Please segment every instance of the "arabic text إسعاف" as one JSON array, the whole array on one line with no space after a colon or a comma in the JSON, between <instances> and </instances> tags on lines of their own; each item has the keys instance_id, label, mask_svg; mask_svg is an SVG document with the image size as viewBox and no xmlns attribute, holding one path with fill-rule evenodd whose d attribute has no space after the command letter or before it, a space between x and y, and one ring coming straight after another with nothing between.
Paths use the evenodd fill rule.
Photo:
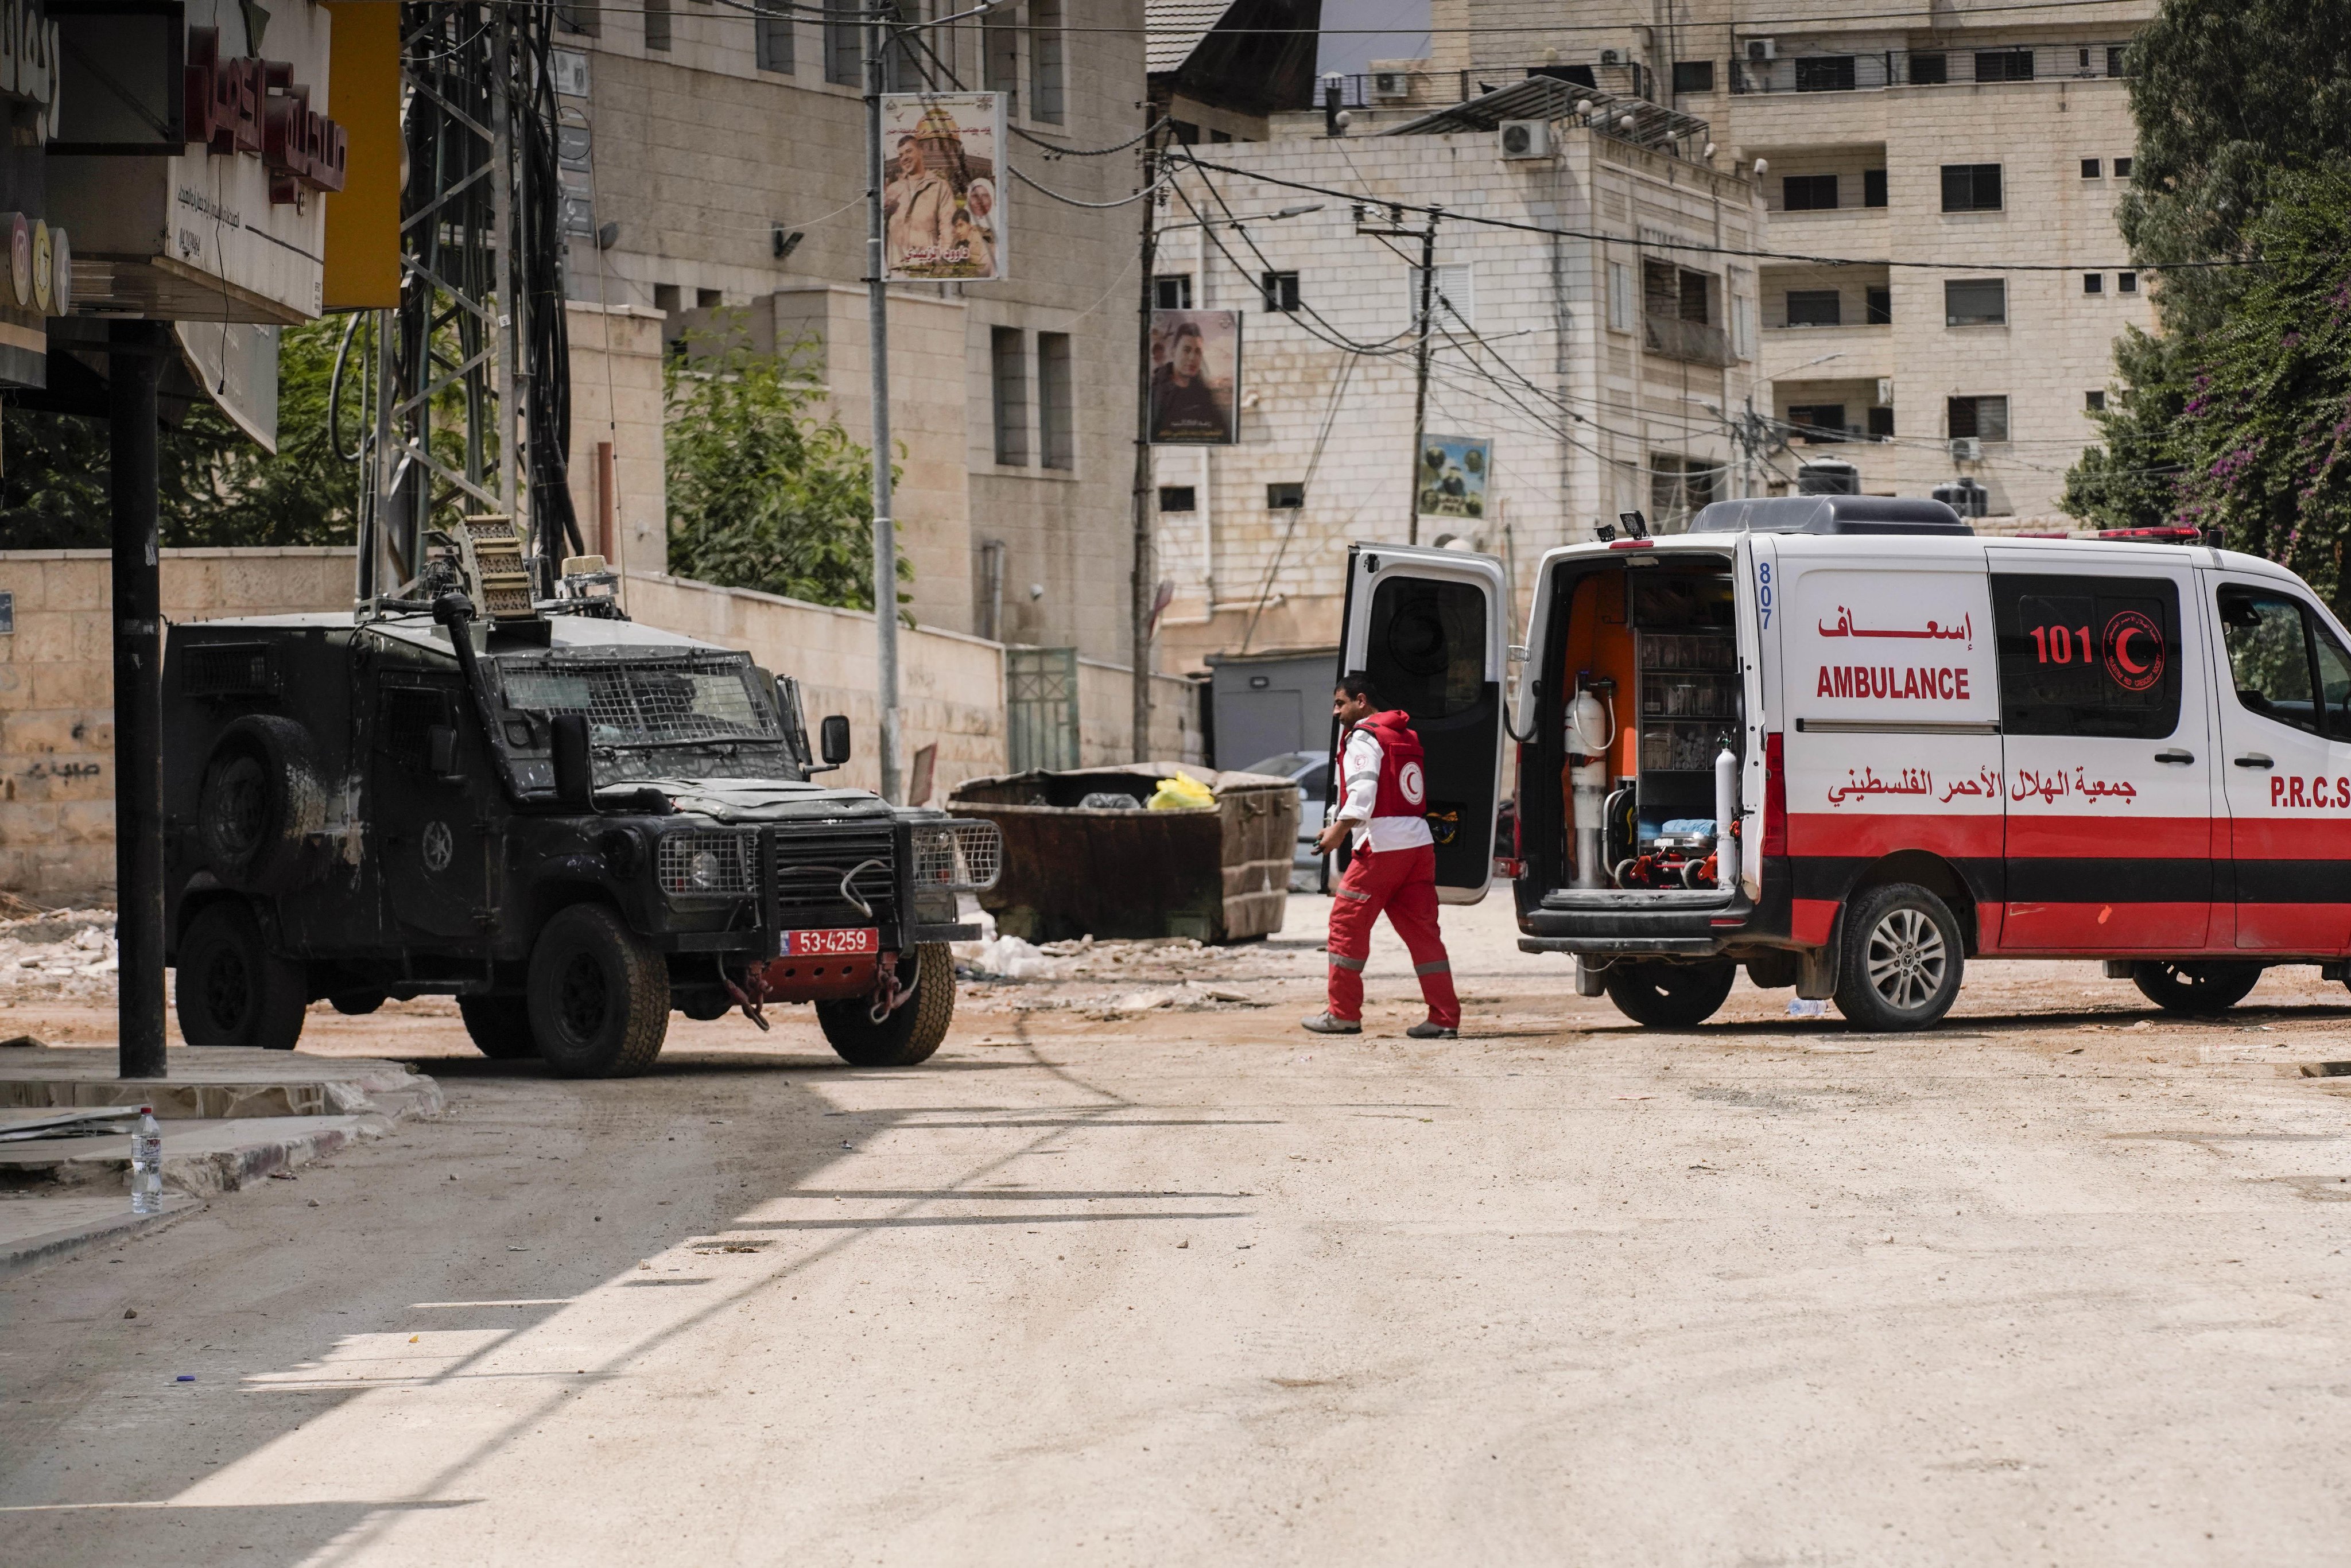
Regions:
<instances>
[{"instance_id":1,"label":"arabic text \u0625\u0633\u0639\u0627\u0641","mask_svg":"<svg viewBox=\"0 0 2351 1568\"><path fill-rule=\"evenodd\" d=\"M1836 624L1819 623L1818 634L1823 637L1841 637L1963 641L1972 645L1972 612L1965 613L1960 624L1946 625L1933 619L1928 620L1923 630L1896 629L1868 629L1855 625L1849 607L1838 606Z\"/></svg>"}]
</instances>

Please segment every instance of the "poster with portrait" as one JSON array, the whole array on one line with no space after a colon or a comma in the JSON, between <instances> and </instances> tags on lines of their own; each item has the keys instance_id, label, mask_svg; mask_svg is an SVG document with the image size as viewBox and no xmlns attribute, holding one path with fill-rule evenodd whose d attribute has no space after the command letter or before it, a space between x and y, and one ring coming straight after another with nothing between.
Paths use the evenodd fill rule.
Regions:
<instances>
[{"instance_id":1,"label":"poster with portrait","mask_svg":"<svg viewBox=\"0 0 2351 1568\"><path fill-rule=\"evenodd\" d=\"M1151 327L1150 437L1154 444L1222 445L1237 444L1241 362L1242 314L1235 310L1154 309Z\"/></svg>"},{"instance_id":2,"label":"poster with portrait","mask_svg":"<svg viewBox=\"0 0 2351 1568\"><path fill-rule=\"evenodd\" d=\"M1489 439L1428 434L1422 439L1416 482L1417 515L1424 517L1476 519L1485 517L1488 486L1491 469L1492 443Z\"/></svg>"},{"instance_id":3,"label":"poster with portrait","mask_svg":"<svg viewBox=\"0 0 2351 1568\"><path fill-rule=\"evenodd\" d=\"M882 99L885 274L890 281L998 281L1008 277L1003 99L998 93L887 94Z\"/></svg>"}]
</instances>

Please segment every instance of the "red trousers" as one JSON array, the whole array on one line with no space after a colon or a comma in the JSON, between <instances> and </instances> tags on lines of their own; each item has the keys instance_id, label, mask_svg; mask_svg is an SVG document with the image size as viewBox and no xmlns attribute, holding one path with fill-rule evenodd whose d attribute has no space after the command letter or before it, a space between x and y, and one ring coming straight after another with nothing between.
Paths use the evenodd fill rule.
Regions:
<instances>
[{"instance_id":1,"label":"red trousers","mask_svg":"<svg viewBox=\"0 0 2351 1568\"><path fill-rule=\"evenodd\" d=\"M1384 909L1410 952L1432 1022L1458 1029L1461 1013L1439 927L1433 846L1425 846L1381 852L1356 848L1333 899L1329 933L1329 1014L1339 1020L1360 1020L1364 990L1363 975L1374 925Z\"/></svg>"}]
</instances>

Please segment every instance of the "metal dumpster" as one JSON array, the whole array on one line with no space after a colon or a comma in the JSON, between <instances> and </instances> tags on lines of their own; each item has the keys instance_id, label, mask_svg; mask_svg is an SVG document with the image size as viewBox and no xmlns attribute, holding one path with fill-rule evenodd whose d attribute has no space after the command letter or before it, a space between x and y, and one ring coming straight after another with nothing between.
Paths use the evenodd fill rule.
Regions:
<instances>
[{"instance_id":1,"label":"metal dumpster","mask_svg":"<svg viewBox=\"0 0 2351 1568\"><path fill-rule=\"evenodd\" d=\"M1081 769L1034 771L965 781L948 798L951 812L995 821L1004 838L1003 871L995 886L978 896L1001 932L1039 943L1092 935L1102 938L1191 937L1212 945L1259 938L1280 928L1284 916L1299 800L1296 785L1284 779L1174 763L1137 763ZM1212 809L1142 810L1161 779L1180 774L1209 786L1217 803ZM1121 809L1098 803L1105 794L1130 798L1135 808Z\"/></svg>"}]
</instances>

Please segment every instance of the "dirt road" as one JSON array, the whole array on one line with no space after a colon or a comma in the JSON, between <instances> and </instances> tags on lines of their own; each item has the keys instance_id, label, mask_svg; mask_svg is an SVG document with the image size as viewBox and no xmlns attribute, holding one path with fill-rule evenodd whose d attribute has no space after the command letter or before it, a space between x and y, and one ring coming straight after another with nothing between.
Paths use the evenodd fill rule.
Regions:
<instances>
[{"instance_id":1,"label":"dirt road","mask_svg":"<svg viewBox=\"0 0 2351 1568\"><path fill-rule=\"evenodd\" d=\"M0 1286L0 1561L26 1563L1462 1563L1785 1564L2341 1563L2351 1519L2341 1448L2351 1430L2351 1077L2300 1076L2298 1064L2351 1061L2351 996L2304 970L2275 975L2224 1022L2165 1020L2087 964L1980 966L1952 1021L1926 1037L1861 1037L1743 987L1714 1027L1661 1036L1569 993L1562 961L1518 956L1500 904L1447 915L1470 1023L1459 1042L1407 1042L1409 968L1384 932L1373 959L1374 1033L1353 1041L1301 1034L1319 989L1319 900L1298 899L1283 938L1238 954L1097 948L1049 978L970 988L948 1049L919 1071L850 1071L796 1018L762 1038L739 1019L678 1026L653 1077L569 1084L472 1055L445 1005L416 1003L358 1020L315 1014L306 1049L413 1058L443 1081L453 1112L133 1243ZM65 1003L13 1007L0 1030L100 1039L106 1016Z\"/></svg>"}]
</instances>

